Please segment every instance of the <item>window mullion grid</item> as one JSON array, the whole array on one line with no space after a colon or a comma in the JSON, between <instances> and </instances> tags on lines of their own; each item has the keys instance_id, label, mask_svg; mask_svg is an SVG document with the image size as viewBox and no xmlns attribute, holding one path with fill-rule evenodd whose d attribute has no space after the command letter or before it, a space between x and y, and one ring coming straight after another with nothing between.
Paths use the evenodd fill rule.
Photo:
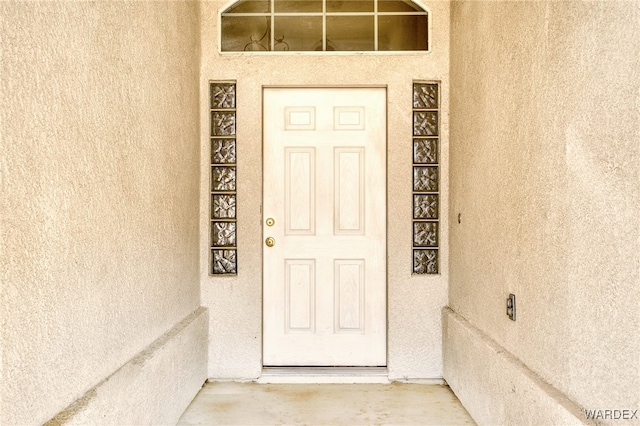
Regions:
<instances>
[{"instance_id":1,"label":"window mullion grid","mask_svg":"<svg viewBox=\"0 0 640 426\"><path fill-rule=\"evenodd\" d=\"M327 16L326 9L326 0L322 0L322 51L327 51L327 43L326 24L326 20Z\"/></svg>"},{"instance_id":2,"label":"window mullion grid","mask_svg":"<svg viewBox=\"0 0 640 426\"><path fill-rule=\"evenodd\" d=\"M374 16L376 12L327 12L326 15L329 16Z\"/></svg>"},{"instance_id":3,"label":"window mullion grid","mask_svg":"<svg viewBox=\"0 0 640 426\"><path fill-rule=\"evenodd\" d=\"M425 12L378 12L378 15L385 16L426 16L429 14Z\"/></svg>"},{"instance_id":4,"label":"window mullion grid","mask_svg":"<svg viewBox=\"0 0 640 426\"><path fill-rule=\"evenodd\" d=\"M275 51L275 0L271 0L270 11L271 11L270 28L270 38L269 36L270 51Z\"/></svg>"},{"instance_id":5,"label":"window mullion grid","mask_svg":"<svg viewBox=\"0 0 640 426\"><path fill-rule=\"evenodd\" d=\"M290 12L276 13L275 8L275 0L270 0L270 11L266 13L253 13L249 12L241 13L222 13L223 16L248 17L253 16L257 17L259 16L270 17L270 25L267 27L270 33L268 42L269 46L269 51L275 51L275 18L284 16L299 17L322 17L322 51L326 52L328 47L327 38L327 17L336 17L340 16L344 17L373 16L374 20L374 36L373 51L380 51L379 40L379 16L427 16L429 28L430 24L429 13L425 11L379 12L379 6L378 1L374 1L374 12L327 12L327 0L322 0L322 12Z\"/></svg>"},{"instance_id":6,"label":"window mullion grid","mask_svg":"<svg viewBox=\"0 0 640 426\"><path fill-rule=\"evenodd\" d=\"M271 17L272 15L281 16L321 16L325 15L330 16L373 16L376 12L283 12L253 13L248 12L244 13L225 13L221 16L232 17ZM377 12L377 14L381 16L424 16L429 14L422 12Z\"/></svg>"},{"instance_id":7,"label":"window mullion grid","mask_svg":"<svg viewBox=\"0 0 640 426\"><path fill-rule=\"evenodd\" d=\"M374 1L374 51L378 51L378 1Z\"/></svg>"}]
</instances>

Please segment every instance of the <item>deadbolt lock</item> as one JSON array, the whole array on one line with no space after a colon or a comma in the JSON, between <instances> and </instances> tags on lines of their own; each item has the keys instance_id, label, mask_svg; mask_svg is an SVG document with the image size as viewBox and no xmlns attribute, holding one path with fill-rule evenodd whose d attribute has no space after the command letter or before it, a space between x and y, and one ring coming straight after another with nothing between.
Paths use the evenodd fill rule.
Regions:
<instances>
[{"instance_id":1,"label":"deadbolt lock","mask_svg":"<svg viewBox=\"0 0 640 426\"><path fill-rule=\"evenodd\" d=\"M266 237L265 244L269 247L273 247L275 244L275 239L272 237L268 237L267 239Z\"/></svg>"},{"instance_id":2,"label":"deadbolt lock","mask_svg":"<svg viewBox=\"0 0 640 426\"><path fill-rule=\"evenodd\" d=\"M266 222L266 225L270 227L274 225L275 224L275 220L272 218L267 218L265 224Z\"/></svg>"}]
</instances>

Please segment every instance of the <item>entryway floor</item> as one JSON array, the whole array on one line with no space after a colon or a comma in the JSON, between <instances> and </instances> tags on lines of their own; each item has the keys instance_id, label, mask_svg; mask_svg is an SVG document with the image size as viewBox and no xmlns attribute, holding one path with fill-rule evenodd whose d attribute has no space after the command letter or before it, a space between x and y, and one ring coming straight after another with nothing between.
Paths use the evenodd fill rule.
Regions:
<instances>
[{"instance_id":1,"label":"entryway floor","mask_svg":"<svg viewBox=\"0 0 640 426\"><path fill-rule=\"evenodd\" d=\"M475 425L473 421L451 390L447 386L437 385L394 383L388 384L269 384L222 382L206 383L180 419L178 425Z\"/></svg>"}]
</instances>

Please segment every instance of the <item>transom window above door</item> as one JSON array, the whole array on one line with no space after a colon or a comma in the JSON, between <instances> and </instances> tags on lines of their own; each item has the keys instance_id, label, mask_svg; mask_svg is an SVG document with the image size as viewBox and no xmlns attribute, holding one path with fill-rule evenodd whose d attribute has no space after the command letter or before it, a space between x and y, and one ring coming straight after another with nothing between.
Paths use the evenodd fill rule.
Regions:
<instances>
[{"instance_id":1,"label":"transom window above door","mask_svg":"<svg viewBox=\"0 0 640 426\"><path fill-rule=\"evenodd\" d=\"M240 0L221 13L221 51L226 52L263 52L286 51L292 52L319 51L353 51L357 52L376 51L429 51L429 13L414 2L407 0Z\"/></svg>"}]
</instances>

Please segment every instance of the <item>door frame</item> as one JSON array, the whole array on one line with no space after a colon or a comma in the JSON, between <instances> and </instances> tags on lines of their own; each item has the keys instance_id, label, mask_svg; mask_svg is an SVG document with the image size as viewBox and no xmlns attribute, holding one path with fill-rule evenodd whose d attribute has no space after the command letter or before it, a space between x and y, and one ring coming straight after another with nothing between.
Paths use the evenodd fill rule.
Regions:
<instances>
[{"instance_id":1,"label":"door frame","mask_svg":"<svg viewBox=\"0 0 640 426\"><path fill-rule=\"evenodd\" d=\"M261 172L261 179L262 187L260 205L261 217L264 209L265 185L265 125L265 89L328 89L383 88L385 94L384 98L385 132L384 136L385 164L385 176L384 193L385 217L384 246L385 268L384 286L385 296L385 352L386 365L381 367L265 367L264 360L264 315L265 301L264 297L265 283L265 269L261 267L261 288L262 292L261 315L261 362L263 366L262 375L257 382L264 383L388 383L389 341L389 261L388 257L389 243L388 235L389 229L389 207L388 203L389 177L389 124L389 106L388 85L384 84L314 85L262 84L260 91L261 105L260 109L261 121L261 147L262 151ZM264 262L265 241L266 236L264 223L261 223L263 245L260 259Z\"/></svg>"}]
</instances>

